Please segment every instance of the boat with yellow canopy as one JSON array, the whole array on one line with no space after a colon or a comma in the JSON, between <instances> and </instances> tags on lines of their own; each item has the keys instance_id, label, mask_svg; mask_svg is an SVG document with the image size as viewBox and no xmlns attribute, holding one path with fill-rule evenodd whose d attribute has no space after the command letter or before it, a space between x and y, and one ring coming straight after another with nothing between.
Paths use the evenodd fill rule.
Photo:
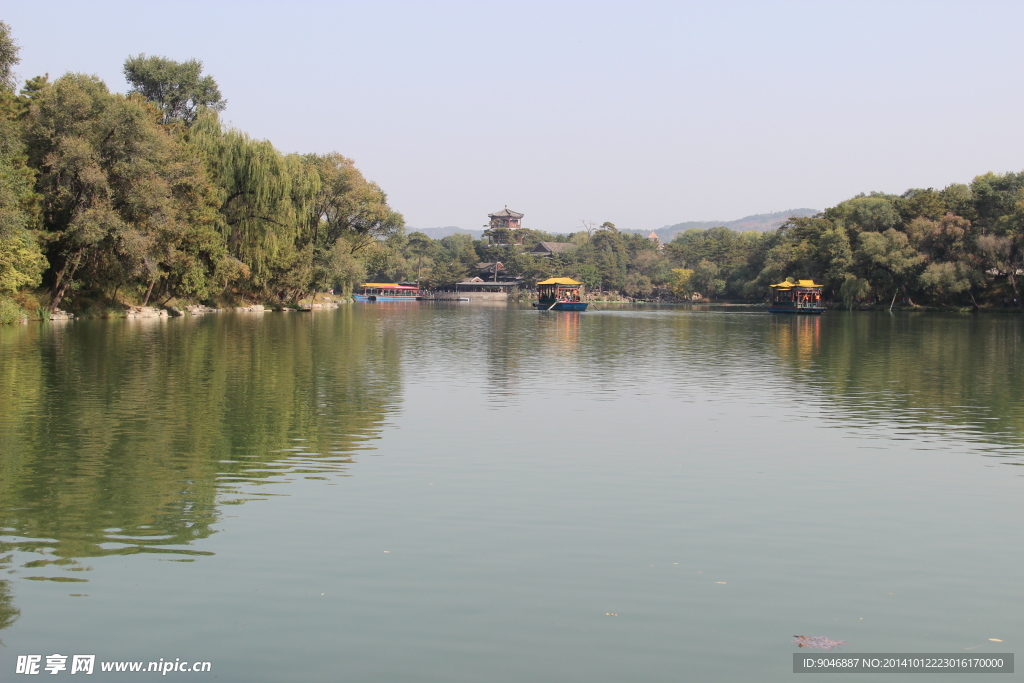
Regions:
<instances>
[{"instance_id":1,"label":"boat with yellow canopy","mask_svg":"<svg viewBox=\"0 0 1024 683\"><path fill-rule=\"evenodd\" d=\"M537 283L538 301L532 305L539 310L586 311L588 303L582 300L583 284L565 276L560 278L550 278Z\"/></svg>"},{"instance_id":2,"label":"boat with yellow canopy","mask_svg":"<svg viewBox=\"0 0 1024 683\"><path fill-rule=\"evenodd\" d=\"M822 298L822 291L823 285L814 283L813 279L809 280L786 281L770 285L770 300L768 304L768 311L772 313L813 314L822 314L825 310Z\"/></svg>"}]
</instances>

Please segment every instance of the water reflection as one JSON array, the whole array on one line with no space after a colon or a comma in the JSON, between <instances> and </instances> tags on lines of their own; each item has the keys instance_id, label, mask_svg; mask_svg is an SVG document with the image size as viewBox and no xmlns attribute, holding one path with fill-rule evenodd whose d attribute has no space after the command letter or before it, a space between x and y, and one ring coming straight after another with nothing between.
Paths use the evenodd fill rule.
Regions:
<instances>
[{"instance_id":1,"label":"water reflection","mask_svg":"<svg viewBox=\"0 0 1024 683\"><path fill-rule=\"evenodd\" d=\"M209 536L223 506L267 494L266 484L345 473L357 451L367 448L401 401L400 343L386 319L357 320L349 309L330 314L276 315L228 315L170 320L85 321L65 326L3 327L0 336L0 522L0 562L19 578L65 582L83 582L89 568L83 558L144 553L162 553L186 557L213 554L194 543ZM0 627L14 618L6 588L0 590Z\"/></svg>"},{"instance_id":2,"label":"water reflection","mask_svg":"<svg viewBox=\"0 0 1024 683\"><path fill-rule=\"evenodd\" d=\"M7 581L0 581L0 629L5 628L14 622L20 612L13 606L9 589L9 585ZM0 558L5 561L10 558Z\"/></svg>"},{"instance_id":3,"label":"water reflection","mask_svg":"<svg viewBox=\"0 0 1024 683\"><path fill-rule=\"evenodd\" d=\"M578 351L581 328L581 313L577 311L566 311L564 312L554 312L553 316L545 316L541 319L543 323L547 323L545 338L545 350L557 357L562 356L574 356Z\"/></svg>"},{"instance_id":4,"label":"water reflection","mask_svg":"<svg viewBox=\"0 0 1024 683\"><path fill-rule=\"evenodd\" d=\"M811 362L820 351L822 330L822 317L818 315L807 316L799 315L773 317L771 330L772 342L779 355L785 358L789 358L801 370L810 370Z\"/></svg>"},{"instance_id":5,"label":"water reflection","mask_svg":"<svg viewBox=\"0 0 1024 683\"><path fill-rule=\"evenodd\" d=\"M217 550L207 540L226 506L262 497L284 482L347 475L355 459L400 412L404 387L416 385L431 400L444 400L444 392L478 392L485 405L498 411L540 398L655 402L682 415L691 403L719 404L724 425L734 414L751 414L797 396L829 425L880 439L897 439L901 429L914 435L916 447L927 447L932 438L971 444L1018 464L1024 426L1024 372L1020 359L1022 331L1017 317L830 313L825 316L779 318L757 313L645 308L545 314L527 308L400 304L350 307L321 314L226 315L171 320L87 321L61 326L0 327L0 564L14 579L79 583L89 576L88 558L146 553L190 560ZM17 618L10 584L0 580L0 629ZM679 439L678 424L650 423L651 438ZM468 423L465 439L492 439L493 433L474 435ZM514 427L499 437L512 444L517 437ZM581 415L580 430L599 428Z\"/></svg>"},{"instance_id":6,"label":"water reflection","mask_svg":"<svg viewBox=\"0 0 1024 683\"><path fill-rule=\"evenodd\" d=\"M989 451L1018 458L1018 447L1024 442L1024 378L1020 356L1022 341L1021 321L1015 317L941 314L907 314L899 315L833 312L826 317L802 317L772 321L771 347L801 391L825 399L832 412L827 417L839 426L864 428L890 437L895 429L932 439L948 436L970 440Z\"/></svg>"}]
</instances>

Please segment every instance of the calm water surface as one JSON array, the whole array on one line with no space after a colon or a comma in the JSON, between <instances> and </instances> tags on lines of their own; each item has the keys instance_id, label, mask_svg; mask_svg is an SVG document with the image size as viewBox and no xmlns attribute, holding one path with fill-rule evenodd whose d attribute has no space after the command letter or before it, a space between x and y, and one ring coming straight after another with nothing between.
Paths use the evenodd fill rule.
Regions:
<instances>
[{"instance_id":1,"label":"calm water surface","mask_svg":"<svg viewBox=\"0 0 1024 683\"><path fill-rule=\"evenodd\" d=\"M0 680L12 678L17 654L95 654L98 661L210 660L211 674L167 674L172 678L236 681L545 682L789 681L795 633L847 641L839 652L1019 652L1024 632L1024 469L1024 328L1018 316L828 314L820 318L780 319L760 313L644 308L549 314L516 307L366 304L317 314L236 314L154 321L94 321L0 329ZM96 671L93 680L132 678ZM899 676L869 675L877 683Z\"/></svg>"}]
</instances>

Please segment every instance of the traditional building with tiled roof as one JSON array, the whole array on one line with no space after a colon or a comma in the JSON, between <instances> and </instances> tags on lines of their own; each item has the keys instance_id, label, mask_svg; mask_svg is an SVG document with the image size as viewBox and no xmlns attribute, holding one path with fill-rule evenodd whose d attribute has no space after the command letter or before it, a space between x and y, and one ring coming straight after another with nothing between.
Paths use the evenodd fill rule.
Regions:
<instances>
[{"instance_id":1,"label":"traditional building with tiled roof","mask_svg":"<svg viewBox=\"0 0 1024 683\"><path fill-rule=\"evenodd\" d=\"M576 248L576 244L569 242L551 242L539 241L529 253L535 256L543 256L548 257L557 254L561 254Z\"/></svg>"},{"instance_id":2,"label":"traditional building with tiled roof","mask_svg":"<svg viewBox=\"0 0 1024 683\"><path fill-rule=\"evenodd\" d=\"M489 219L489 223L485 226L489 231L501 230L505 230L509 231L507 240L503 238L495 239L494 234L490 235L490 242L493 244L504 244L510 241L518 244L522 244L522 236L516 236L514 231L518 230L522 227L521 222L524 214L510 210L506 205L503 210L488 215Z\"/></svg>"},{"instance_id":3,"label":"traditional building with tiled roof","mask_svg":"<svg viewBox=\"0 0 1024 683\"><path fill-rule=\"evenodd\" d=\"M513 229L520 227L520 221L525 215L511 210L506 205L503 210L487 215L491 220L490 227L503 227Z\"/></svg>"}]
</instances>

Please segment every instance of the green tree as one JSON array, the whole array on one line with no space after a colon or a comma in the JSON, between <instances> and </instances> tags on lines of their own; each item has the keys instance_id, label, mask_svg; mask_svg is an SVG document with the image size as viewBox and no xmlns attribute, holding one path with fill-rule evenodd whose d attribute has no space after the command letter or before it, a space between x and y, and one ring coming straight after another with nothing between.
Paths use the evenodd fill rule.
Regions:
<instances>
[{"instance_id":1,"label":"green tree","mask_svg":"<svg viewBox=\"0 0 1024 683\"><path fill-rule=\"evenodd\" d=\"M853 251L846 231L836 228L831 228L824 231L818 241L816 260L820 265L820 271L808 274L813 278L819 278L829 293L836 292L847 282L854 264Z\"/></svg>"},{"instance_id":2,"label":"green tree","mask_svg":"<svg viewBox=\"0 0 1024 683\"><path fill-rule=\"evenodd\" d=\"M424 233L420 232L414 232L408 235L403 254L415 269L414 281L419 282L424 279L425 272L428 279L436 259L442 255L443 249L437 242Z\"/></svg>"},{"instance_id":3,"label":"green tree","mask_svg":"<svg viewBox=\"0 0 1024 683\"><path fill-rule=\"evenodd\" d=\"M678 268L672 270L673 278L670 286L674 296L679 299L689 299L693 292L692 279L694 272L692 269Z\"/></svg>"},{"instance_id":4,"label":"green tree","mask_svg":"<svg viewBox=\"0 0 1024 683\"><path fill-rule=\"evenodd\" d=\"M319 287L340 289L343 294L349 296L355 287L366 278L366 269L362 262L353 256L347 242L343 239L339 238L333 247L322 254L318 261L317 283Z\"/></svg>"},{"instance_id":5,"label":"green tree","mask_svg":"<svg viewBox=\"0 0 1024 683\"><path fill-rule=\"evenodd\" d=\"M720 276L720 269L716 264L707 259L703 259L694 269L690 281L691 286L707 298L712 299L725 288L726 283Z\"/></svg>"},{"instance_id":6,"label":"green tree","mask_svg":"<svg viewBox=\"0 0 1024 683\"><path fill-rule=\"evenodd\" d=\"M979 257L970 250L969 242L972 230L971 222L964 218L948 213L937 220L919 217L911 221L906 229L910 243L918 249L924 257L926 265L920 276L919 283L923 290L933 297L945 301L955 294L966 293L974 306L978 307L972 289L984 281Z\"/></svg>"},{"instance_id":7,"label":"green tree","mask_svg":"<svg viewBox=\"0 0 1024 683\"><path fill-rule=\"evenodd\" d=\"M580 248L578 256L585 262L594 265L601 274L601 289L611 291L621 291L625 284L626 274L627 254L623 238L613 224L605 222L591 237L586 245Z\"/></svg>"},{"instance_id":8,"label":"green tree","mask_svg":"<svg viewBox=\"0 0 1024 683\"><path fill-rule=\"evenodd\" d=\"M649 279L653 286L665 286L672 278L671 267L663 253L655 248L649 248L638 251L629 264L629 269L638 273Z\"/></svg>"},{"instance_id":9,"label":"green tree","mask_svg":"<svg viewBox=\"0 0 1024 683\"><path fill-rule=\"evenodd\" d=\"M925 290L941 300L948 299L950 296L966 292L971 296L972 303L977 307L970 290L974 282L975 273L968 263L960 262L934 262L927 265L920 276L920 282Z\"/></svg>"},{"instance_id":10,"label":"green tree","mask_svg":"<svg viewBox=\"0 0 1024 683\"><path fill-rule=\"evenodd\" d=\"M847 308L852 308L854 302L868 295L871 290L870 284L865 280L859 278L855 275L850 273L845 276L839 290L840 296Z\"/></svg>"},{"instance_id":11,"label":"green tree","mask_svg":"<svg viewBox=\"0 0 1024 683\"><path fill-rule=\"evenodd\" d=\"M977 238L976 247L982 267L987 271L992 271L997 278L1005 279L1010 285L1013 293L1013 298L1018 302L1018 306L1024 306L1021 298L1019 274L1024 271L1024 240L1019 237L988 235L982 235Z\"/></svg>"},{"instance_id":12,"label":"green tree","mask_svg":"<svg viewBox=\"0 0 1024 683\"><path fill-rule=\"evenodd\" d=\"M138 93L158 107L163 114L162 122L180 121L190 126L204 108L222 112L227 105L213 77L208 75L202 76L202 62L194 59L184 62L176 62L165 57L140 55L128 57L124 64L123 73L130 86L129 93Z\"/></svg>"},{"instance_id":13,"label":"green tree","mask_svg":"<svg viewBox=\"0 0 1024 683\"><path fill-rule=\"evenodd\" d=\"M1015 218L1020 214L1018 205L1024 198L1024 172L1000 174L989 173L976 177L972 182L970 187L973 197L973 203L976 214L975 222L980 229L980 234L994 234L1002 236L1020 233L1020 222Z\"/></svg>"},{"instance_id":14,"label":"green tree","mask_svg":"<svg viewBox=\"0 0 1024 683\"><path fill-rule=\"evenodd\" d=\"M203 273L191 273L193 283L203 280L216 262L218 244L212 241L206 204L208 188L202 166L169 132L158 125L153 110L137 98L111 94L103 82L93 76L67 74L36 94L29 102L26 133L30 158L38 170L51 271L52 307L59 305L69 288L84 287L114 298L119 291L133 290L148 299L155 285L177 268L179 275L188 255ZM189 238L193 239L193 254L182 253Z\"/></svg>"},{"instance_id":15,"label":"green tree","mask_svg":"<svg viewBox=\"0 0 1024 683\"><path fill-rule=\"evenodd\" d=\"M901 223L901 216L894 202L898 198L881 193L873 193L869 195L859 195L825 211L824 217L847 229L852 242L860 232L882 232L899 227Z\"/></svg>"},{"instance_id":16,"label":"green tree","mask_svg":"<svg viewBox=\"0 0 1024 683\"><path fill-rule=\"evenodd\" d=\"M349 159L335 152L324 155L307 155L302 159L317 173L319 184L307 208L312 242L333 248L339 238L344 237L350 246L352 254L357 254L376 242L389 239L401 234L404 228L404 217L388 205L386 193L375 183L368 181Z\"/></svg>"},{"instance_id":17,"label":"green tree","mask_svg":"<svg viewBox=\"0 0 1024 683\"><path fill-rule=\"evenodd\" d=\"M478 255L474 247L474 241L470 235L466 234L457 234L443 237L439 242L445 254L444 258L458 263L460 267L464 268L467 270L478 262Z\"/></svg>"},{"instance_id":18,"label":"green tree","mask_svg":"<svg viewBox=\"0 0 1024 683\"><path fill-rule=\"evenodd\" d=\"M322 186L318 170L297 154L280 154L268 141L254 140L242 132L223 126L211 111L199 118L188 134L190 143L203 154L209 176L215 188L215 198L218 214L217 226L226 242L228 252L251 270L249 286L259 289L270 285L273 279L308 242L310 216Z\"/></svg>"},{"instance_id":19,"label":"green tree","mask_svg":"<svg viewBox=\"0 0 1024 683\"><path fill-rule=\"evenodd\" d=\"M34 233L40 220L39 205L40 196L34 192L35 174L28 165L20 126L16 120L22 108L13 93L14 83L12 67L19 62L17 46L11 37L9 27L0 21L0 294L12 294L23 288L37 286L47 264Z\"/></svg>"},{"instance_id":20,"label":"green tree","mask_svg":"<svg viewBox=\"0 0 1024 683\"><path fill-rule=\"evenodd\" d=\"M869 279L876 290L881 290L887 287L894 288L896 292L903 291L905 295L909 294L907 285L916 275L924 259L910 244L906 234L894 229L888 229L884 233L874 232L863 232L858 235L858 247L855 254L857 260L870 275Z\"/></svg>"},{"instance_id":21,"label":"green tree","mask_svg":"<svg viewBox=\"0 0 1024 683\"><path fill-rule=\"evenodd\" d=\"M20 93L25 100L31 100L37 95L51 86L52 84L49 80L48 74L41 76L37 76L27 79L23 87L21 88Z\"/></svg>"},{"instance_id":22,"label":"green tree","mask_svg":"<svg viewBox=\"0 0 1024 683\"><path fill-rule=\"evenodd\" d=\"M13 69L20 61L20 48L13 38L10 27L7 23L0 21L0 90L12 91L15 89L17 80Z\"/></svg>"},{"instance_id":23,"label":"green tree","mask_svg":"<svg viewBox=\"0 0 1024 683\"><path fill-rule=\"evenodd\" d=\"M926 189L909 189L898 198L893 200L893 204L901 218L901 223L905 225L909 223L914 219L920 217L932 220L936 220L947 213L949 209L946 205L945 196L931 188Z\"/></svg>"},{"instance_id":24,"label":"green tree","mask_svg":"<svg viewBox=\"0 0 1024 683\"><path fill-rule=\"evenodd\" d=\"M623 286L623 292L628 296L636 298L645 298L651 295L654 289L654 285L650 278L635 271L627 273L625 282Z\"/></svg>"},{"instance_id":25,"label":"green tree","mask_svg":"<svg viewBox=\"0 0 1024 683\"><path fill-rule=\"evenodd\" d=\"M583 283L587 291L593 292L600 290L602 282L602 276L597 267L591 264L580 264L577 268L574 274L574 278Z\"/></svg>"}]
</instances>

